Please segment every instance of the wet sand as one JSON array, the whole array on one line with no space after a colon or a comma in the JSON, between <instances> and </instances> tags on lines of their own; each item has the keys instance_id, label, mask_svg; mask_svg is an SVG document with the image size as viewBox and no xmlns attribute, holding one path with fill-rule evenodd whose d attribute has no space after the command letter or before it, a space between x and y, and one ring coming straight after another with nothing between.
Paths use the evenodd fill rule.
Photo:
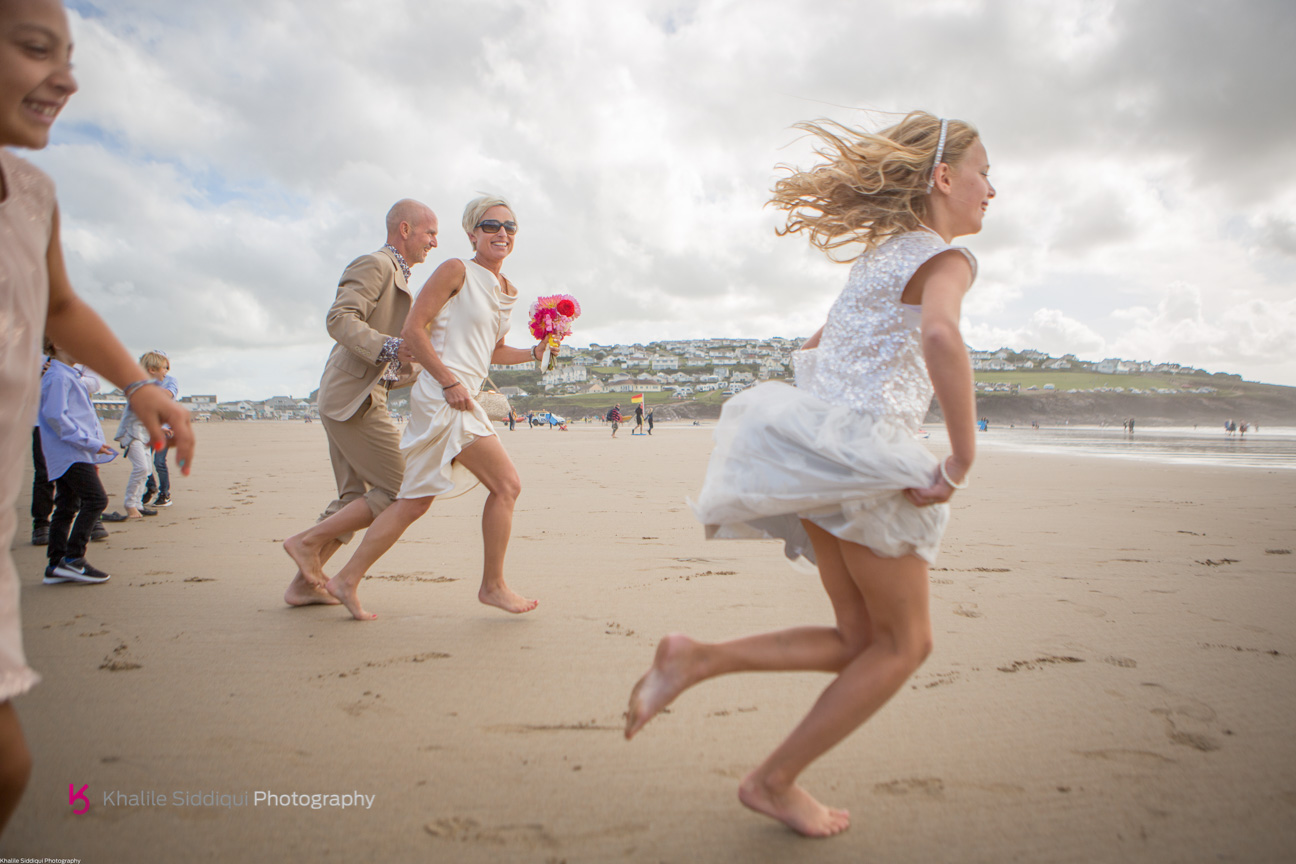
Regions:
<instances>
[{"instance_id":1,"label":"wet sand","mask_svg":"<svg viewBox=\"0 0 1296 864\"><path fill-rule=\"evenodd\" d=\"M1296 604L1296 472L1181 466L985 449L957 506L932 582L935 652L896 699L803 777L824 802L851 809L854 826L835 840L806 841L738 805L735 784L797 721L829 679L819 674L750 674L707 683L686 694L629 744L621 736L626 698L662 634L676 630L712 640L831 619L817 581L789 568L775 542L706 542L683 502L700 485L711 440L707 429L661 424L650 439L591 426L501 433L525 482L509 554L512 587L542 603L520 618L478 604L481 490L435 505L360 587L374 623L353 622L340 607L287 608L280 599L292 570L278 543L312 521L333 494L322 426L295 423L204 424L194 476L173 475L175 506L92 547L90 561L115 575L106 586L41 586L42 551L17 538L27 654L45 680L16 703L36 760L31 785L0 846L3 855L80 858L84 862L171 861L724 862L1283 861L1296 846L1296 633L1290 619ZM375 795L369 809L252 805L257 792ZM103 470L113 509L120 507L127 467L120 459ZM182 804L175 793L228 795L230 807ZM88 786L89 812L73 815L67 785Z\"/></svg>"}]
</instances>

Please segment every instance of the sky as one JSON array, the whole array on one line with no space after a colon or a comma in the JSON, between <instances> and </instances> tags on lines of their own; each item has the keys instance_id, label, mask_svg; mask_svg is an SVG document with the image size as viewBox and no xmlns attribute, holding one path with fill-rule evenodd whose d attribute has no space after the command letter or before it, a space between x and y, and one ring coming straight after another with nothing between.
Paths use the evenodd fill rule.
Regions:
<instances>
[{"instance_id":1,"label":"sky","mask_svg":"<svg viewBox=\"0 0 1296 864\"><path fill-rule=\"evenodd\" d=\"M572 345L713 337L809 336L821 325L848 272L796 235L778 238L779 213L764 205L781 165L812 166L812 146L791 124L824 117L873 131L915 108L971 122L981 131L997 191L980 234L963 239L981 265L962 312L968 345L1178 363L1296 386L1296 94L1296 7L1288 0L617 0L383 0L221 0L68 0L79 86L45 150L25 155L53 176L59 188L64 248L74 285L135 353L164 349L183 393L215 394L222 400L310 394L331 346L323 321L346 263L383 245L385 212L399 197L419 198L439 213L441 242L410 280L420 286L442 260L471 253L459 223L464 205L482 191L502 194L513 203L521 231L504 271L521 291L510 343L526 345L525 309L537 295L571 292L583 304Z\"/></svg>"}]
</instances>

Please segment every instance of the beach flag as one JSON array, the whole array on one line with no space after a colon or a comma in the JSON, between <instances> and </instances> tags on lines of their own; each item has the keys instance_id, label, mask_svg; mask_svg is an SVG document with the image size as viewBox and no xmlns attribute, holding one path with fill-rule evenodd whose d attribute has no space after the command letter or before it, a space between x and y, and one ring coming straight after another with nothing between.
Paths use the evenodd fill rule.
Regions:
<instances>
[{"instance_id":1,"label":"beach flag","mask_svg":"<svg viewBox=\"0 0 1296 864\"><path fill-rule=\"evenodd\" d=\"M644 399L644 395L641 393L631 397L631 403L643 403Z\"/></svg>"}]
</instances>

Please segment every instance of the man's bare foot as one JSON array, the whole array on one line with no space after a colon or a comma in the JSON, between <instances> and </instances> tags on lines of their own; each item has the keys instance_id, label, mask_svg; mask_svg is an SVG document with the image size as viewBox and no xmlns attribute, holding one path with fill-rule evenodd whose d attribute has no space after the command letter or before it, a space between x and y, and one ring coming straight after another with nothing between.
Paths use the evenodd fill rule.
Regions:
<instances>
[{"instance_id":1,"label":"man's bare foot","mask_svg":"<svg viewBox=\"0 0 1296 864\"><path fill-rule=\"evenodd\" d=\"M741 783L739 789L739 801L748 808L782 822L795 831L807 837L831 837L849 828L850 820L848 811L825 807L797 784L793 784L785 790L774 792L753 771Z\"/></svg>"},{"instance_id":2,"label":"man's bare foot","mask_svg":"<svg viewBox=\"0 0 1296 864\"><path fill-rule=\"evenodd\" d=\"M626 721L625 736L628 741L648 722L694 682L692 675L692 655L697 643L682 634L669 634L659 642L652 667L636 684L631 693Z\"/></svg>"},{"instance_id":3,"label":"man's bare foot","mask_svg":"<svg viewBox=\"0 0 1296 864\"><path fill-rule=\"evenodd\" d=\"M361 606L356 588L347 584L337 575L327 581L326 588L327 592L346 606L356 620L363 621L377 619L376 614L366 612Z\"/></svg>"},{"instance_id":4,"label":"man's bare foot","mask_svg":"<svg viewBox=\"0 0 1296 864\"><path fill-rule=\"evenodd\" d=\"M324 588L308 581L299 570L285 592L284 597L285 602L291 606L301 606L318 604L327 605L338 605L341 601L329 594Z\"/></svg>"},{"instance_id":5,"label":"man's bare foot","mask_svg":"<svg viewBox=\"0 0 1296 864\"><path fill-rule=\"evenodd\" d=\"M328 578L323 572L319 548L310 546L302 540L303 532L283 540L283 548L298 567L299 575L303 576L310 582L322 589Z\"/></svg>"},{"instance_id":6,"label":"man's bare foot","mask_svg":"<svg viewBox=\"0 0 1296 864\"><path fill-rule=\"evenodd\" d=\"M539 601L526 598L516 593L506 585L488 591L484 585L479 591L479 601L484 604L494 606L515 614L520 614L534 610L538 605Z\"/></svg>"}]
</instances>

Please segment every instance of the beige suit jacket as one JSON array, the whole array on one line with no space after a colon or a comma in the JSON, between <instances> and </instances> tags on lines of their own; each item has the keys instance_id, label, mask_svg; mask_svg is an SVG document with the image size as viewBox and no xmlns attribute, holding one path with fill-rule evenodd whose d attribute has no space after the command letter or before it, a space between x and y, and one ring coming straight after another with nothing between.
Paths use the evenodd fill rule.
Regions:
<instances>
[{"instance_id":1,"label":"beige suit jacket","mask_svg":"<svg viewBox=\"0 0 1296 864\"><path fill-rule=\"evenodd\" d=\"M393 253L385 248L356 259L346 269L340 280L336 298L327 316L327 330L337 344L333 347L323 373L317 398L320 415L343 422L352 417L369 394L387 364L377 359L388 337L398 336L412 304L412 295Z\"/></svg>"}]
</instances>

